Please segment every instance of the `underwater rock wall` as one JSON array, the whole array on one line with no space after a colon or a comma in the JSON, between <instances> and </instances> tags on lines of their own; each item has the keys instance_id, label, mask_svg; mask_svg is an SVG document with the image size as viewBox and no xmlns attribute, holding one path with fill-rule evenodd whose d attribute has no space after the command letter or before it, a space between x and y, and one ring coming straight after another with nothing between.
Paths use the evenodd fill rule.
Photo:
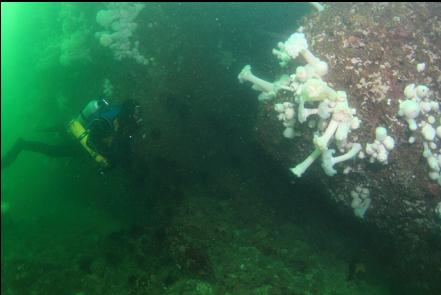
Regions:
<instances>
[{"instance_id":1,"label":"underwater rock wall","mask_svg":"<svg viewBox=\"0 0 441 295\"><path fill-rule=\"evenodd\" d=\"M433 145L422 130L431 120L435 127L440 125L439 109L421 119L418 132L410 132L406 118L398 116L401 101L406 100L405 89L409 84L424 85L430 89L433 104L440 104L441 71L440 67L441 45L441 5L432 3L359 3L355 4L341 3L331 3L321 12L315 12L302 20L302 30L314 55L328 63L329 73L323 78L333 89L346 91L350 107L355 108L357 117L361 120L360 127L348 134L348 141L361 143L365 154L367 143L375 142L377 126L387 128L387 135L394 139L394 148L389 151L386 163L370 162L368 158L359 157L349 162L350 167L335 165L339 173L332 177L325 175L317 160L298 181L305 181L323 188L328 198L334 202L344 215L360 217L360 221L376 234L374 243L385 249L393 245L392 256L404 274L419 284L440 284L435 280L441 276L441 255L439 249L441 242L441 219L437 209L441 201L441 185L431 176L436 167L432 169L426 155L427 145L432 144L431 152L439 154L440 140L435 137ZM257 129L258 138L264 149L277 161L288 169L303 161L314 148L314 134L308 123L296 126L297 136L290 139L283 132L284 128L277 117L276 103L283 103L292 99L292 93L281 89L273 99L261 101ZM292 74L297 64L291 63L281 72ZM367 206L361 211L357 211L362 205Z\"/></svg>"}]
</instances>

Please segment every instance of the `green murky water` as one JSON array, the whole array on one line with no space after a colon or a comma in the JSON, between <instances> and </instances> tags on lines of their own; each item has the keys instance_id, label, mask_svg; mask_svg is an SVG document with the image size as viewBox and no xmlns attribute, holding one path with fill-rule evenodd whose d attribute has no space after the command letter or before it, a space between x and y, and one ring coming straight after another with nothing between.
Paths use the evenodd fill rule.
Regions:
<instances>
[{"instance_id":1,"label":"green murky water","mask_svg":"<svg viewBox=\"0 0 441 295\"><path fill-rule=\"evenodd\" d=\"M142 6L96 3L44 3L22 4L2 3L1 10L1 149L4 156L19 138L54 145L77 143L66 139L63 128L91 100L107 96L114 105L135 98L143 108L143 126L133 137L133 163L102 171L86 151L74 157L50 157L34 152L22 152L8 168L2 170L1 180L2 216L1 288L3 294L55 294L59 295L124 294L392 294L394 284L379 255L369 244L369 234L337 217L334 208L320 205L318 191L292 185L285 172L263 154L254 136L257 102L254 96L237 82L237 74L245 64L258 60L263 72L278 74L278 67L269 54L276 43L290 35L297 27L297 22L312 9L307 4L208 4L150 3ZM118 30L110 27L115 11L124 15L121 19L136 26L119 24ZM118 36L108 37L114 31L120 32Z\"/></svg>"}]
</instances>

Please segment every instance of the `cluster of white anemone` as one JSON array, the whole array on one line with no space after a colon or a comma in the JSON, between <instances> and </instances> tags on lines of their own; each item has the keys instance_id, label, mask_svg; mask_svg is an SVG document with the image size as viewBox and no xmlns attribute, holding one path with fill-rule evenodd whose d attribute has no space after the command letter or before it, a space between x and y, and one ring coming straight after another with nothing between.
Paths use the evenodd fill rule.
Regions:
<instances>
[{"instance_id":1,"label":"cluster of white anemone","mask_svg":"<svg viewBox=\"0 0 441 295\"><path fill-rule=\"evenodd\" d=\"M375 132L376 138L374 142L366 144L366 152L370 158L370 162L373 163L377 161L382 164L387 164L388 160L389 152L394 149L395 145L395 141L392 137L387 135L387 130L383 127L377 127Z\"/></svg>"},{"instance_id":2,"label":"cluster of white anemone","mask_svg":"<svg viewBox=\"0 0 441 295\"><path fill-rule=\"evenodd\" d=\"M283 136L290 139L295 137L299 135L296 131L295 133L294 127L296 122L295 117L295 113L294 104L290 102L284 102L283 104L281 103L277 103L274 108L275 110L278 114L278 119L283 122L285 129L283 132Z\"/></svg>"},{"instance_id":3,"label":"cluster of white anemone","mask_svg":"<svg viewBox=\"0 0 441 295\"><path fill-rule=\"evenodd\" d=\"M312 54L308 48L308 44L304 34L300 32L295 32L285 43L279 42L278 49L274 49L273 52L281 61L282 66L286 64L290 59L295 59L301 55L306 62L306 65L297 67L295 74L290 76L290 80L289 87L293 94L297 105L297 119L299 123L303 123L307 121L309 117L316 116L319 121L319 131L314 137L313 142L316 148L306 159L291 170L299 178L322 153L322 166L326 174L331 176L336 174L334 164L351 159L360 151L360 144L348 144L347 139L350 131L359 127L360 122L355 115L355 109L349 107L346 91L335 91L321 78L328 73L328 64ZM346 154L333 158L332 155L336 150L328 150L328 146L333 138L338 148L343 149L350 149Z\"/></svg>"},{"instance_id":4,"label":"cluster of white anemone","mask_svg":"<svg viewBox=\"0 0 441 295\"><path fill-rule=\"evenodd\" d=\"M297 133L294 128L296 118L299 123L305 123L311 116L315 116L319 121L319 129L314 137L315 150L301 163L290 170L299 178L319 156L323 153L322 162L325 173L331 176L336 174L333 165L342 161L352 159L361 149L359 144L353 144L346 142L350 131L359 127L361 121L355 116L356 110L349 107L347 95L345 91L334 91L322 78L328 73L328 65L313 54L308 48L308 43L305 36L302 32L296 32L290 36L286 42L280 42L277 49L273 49L273 53L280 61L280 65L284 66L300 56L306 61L306 65L297 67L294 74L273 83L268 82L257 77L251 73L250 65L245 66L238 76L240 82L248 81L253 84L252 88L261 92L258 100L274 98L280 89L292 94L293 101L296 105L297 115L294 111L294 104L290 102L275 105L278 116L285 126L284 137L293 138ZM333 139L340 150L349 150L346 154L332 159L333 150L328 152L328 147ZM288 103L289 107L284 106Z\"/></svg>"},{"instance_id":5,"label":"cluster of white anemone","mask_svg":"<svg viewBox=\"0 0 441 295\"><path fill-rule=\"evenodd\" d=\"M423 155L426 160L429 167L429 178L433 180L438 182L439 185L441 185L441 152L439 149L437 155L435 151L432 151L427 142L424 142L423 145L424 146Z\"/></svg>"},{"instance_id":6,"label":"cluster of white anemone","mask_svg":"<svg viewBox=\"0 0 441 295\"><path fill-rule=\"evenodd\" d=\"M105 5L107 9L101 10L96 14L96 22L106 30L95 34L98 39L100 44L111 49L114 55L115 59L120 60L128 58L133 59L138 63L145 65L149 64L149 59L140 54L138 49L139 41L132 42L132 38L137 26L135 20L140 12L144 9L145 4L137 3L121 3L111 2Z\"/></svg>"},{"instance_id":7,"label":"cluster of white anemone","mask_svg":"<svg viewBox=\"0 0 441 295\"><path fill-rule=\"evenodd\" d=\"M357 186L355 190L351 192L352 201L351 204L352 209L353 207L354 215L357 217L363 219L365 214L371 203L370 194L369 190L368 189L361 186Z\"/></svg>"},{"instance_id":8,"label":"cluster of white anemone","mask_svg":"<svg viewBox=\"0 0 441 295\"><path fill-rule=\"evenodd\" d=\"M421 85L409 84L404 91L405 99L400 102L398 115L406 120L410 129L413 133L409 139L409 143L414 143L420 137L424 147L423 154L429 167L429 178L436 181L441 185L441 114L439 102L435 100L433 92L425 85Z\"/></svg>"}]
</instances>

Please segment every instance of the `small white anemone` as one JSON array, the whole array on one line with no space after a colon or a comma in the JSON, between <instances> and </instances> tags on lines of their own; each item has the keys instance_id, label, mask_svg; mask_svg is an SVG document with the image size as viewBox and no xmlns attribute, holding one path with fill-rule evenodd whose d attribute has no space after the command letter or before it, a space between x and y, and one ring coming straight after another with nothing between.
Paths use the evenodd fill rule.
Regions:
<instances>
[{"instance_id":1,"label":"small white anemone","mask_svg":"<svg viewBox=\"0 0 441 295\"><path fill-rule=\"evenodd\" d=\"M256 76L252 73L250 65L246 65L238 75L238 79L240 83L245 83L243 82L248 81L253 84L252 89L263 92L257 97L259 101L267 100L271 99L275 96L277 91L283 86L281 81L273 83L268 82Z\"/></svg>"},{"instance_id":2,"label":"small white anemone","mask_svg":"<svg viewBox=\"0 0 441 295\"><path fill-rule=\"evenodd\" d=\"M298 114L298 119L300 123L304 123L307 119L310 116L318 113L318 109L314 109L304 108L304 104L300 104L302 105L299 105Z\"/></svg>"},{"instance_id":3,"label":"small white anemone","mask_svg":"<svg viewBox=\"0 0 441 295\"><path fill-rule=\"evenodd\" d=\"M338 173L337 172L334 168L333 166L338 163L354 158L361 150L362 148L361 144L357 143L354 143L349 151L345 154L336 157L332 157L332 156L335 152L335 150L331 149L326 151L322 153L322 167L327 175L329 176L333 176Z\"/></svg>"},{"instance_id":4,"label":"small white anemone","mask_svg":"<svg viewBox=\"0 0 441 295\"><path fill-rule=\"evenodd\" d=\"M298 32L294 33L293 33L283 45L283 48L286 52L292 59L296 59L302 50L306 49L308 48L308 44L304 33Z\"/></svg>"},{"instance_id":5,"label":"small white anemone","mask_svg":"<svg viewBox=\"0 0 441 295\"><path fill-rule=\"evenodd\" d=\"M280 113L284 112L285 108L283 104L279 103L276 103L274 107L275 111Z\"/></svg>"},{"instance_id":6,"label":"small white anemone","mask_svg":"<svg viewBox=\"0 0 441 295\"><path fill-rule=\"evenodd\" d=\"M313 141L315 146L323 151L327 150L328 143L335 133L335 139L339 142L345 141L350 131L353 117L355 110L348 107L347 101L343 102L339 102L333 110L333 113L330 121L324 133L320 136L315 136Z\"/></svg>"},{"instance_id":7,"label":"small white anemone","mask_svg":"<svg viewBox=\"0 0 441 295\"><path fill-rule=\"evenodd\" d=\"M302 85L300 95L300 99L304 101L322 101L326 99L334 99L337 93L333 89L329 87L327 83L320 79L312 78L309 79Z\"/></svg>"},{"instance_id":8,"label":"small white anemone","mask_svg":"<svg viewBox=\"0 0 441 295\"><path fill-rule=\"evenodd\" d=\"M326 100L322 102L321 102L318 107L318 114L320 117L321 118L326 120L327 119L331 116L332 109L329 106L328 102L330 101Z\"/></svg>"},{"instance_id":9,"label":"small white anemone","mask_svg":"<svg viewBox=\"0 0 441 295\"><path fill-rule=\"evenodd\" d=\"M321 150L319 149L315 149L303 162L299 164L295 167L290 169L292 173L298 177L301 177L302 175L312 164L320 155L321 154Z\"/></svg>"},{"instance_id":10,"label":"small white anemone","mask_svg":"<svg viewBox=\"0 0 441 295\"><path fill-rule=\"evenodd\" d=\"M278 49L276 48L273 49L272 52L279 60L279 65L282 67L286 67L291 59L291 57L287 54L285 50L285 46L283 42L279 42L277 45Z\"/></svg>"},{"instance_id":11,"label":"small white anemone","mask_svg":"<svg viewBox=\"0 0 441 295\"><path fill-rule=\"evenodd\" d=\"M435 138L436 134L436 130L431 125L427 123L428 124L425 124L421 131L422 134L427 141L433 141Z\"/></svg>"},{"instance_id":12,"label":"small white anemone","mask_svg":"<svg viewBox=\"0 0 441 295\"><path fill-rule=\"evenodd\" d=\"M412 100L406 100L401 102L400 102L398 115L400 116L404 116L409 125L409 129L413 131L417 129L417 124L415 119L417 118L420 112L420 107L418 103Z\"/></svg>"},{"instance_id":13,"label":"small white anemone","mask_svg":"<svg viewBox=\"0 0 441 295\"><path fill-rule=\"evenodd\" d=\"M250 81L253 85L253 89L258 90L264 92L272 92L273 90L273 84L257 77L252 73L250 65L246 65L239 74L238 77L239 81L242 83L245 81Z\"/></svg>"},{"instance_id":14,"label":"small white anemone","mask_svg":"<svg viewBox=\"0 0 441 295\"><path fill-rule=\"evenodd\" d=\"M412 99L416 98L416 88L415 84L410 84L406 86L404 90L404 94L408 99Z\"/></svg>"},{"instance_id":15,"label":"small white anemone","mask_svg":"<svg viewBox=\"0 0 441 295\"><path fill-rule=\"evenodd\" d=\"M375 131L376 137L377 140L382 141L387 137L387 132L386 128L382 127L377 127Z\"/></svg>"},{"instance_id":16,"label":"small white anemone","mask_svg":"<svg viewBox=\"0 0 441 295\"><path fill-rule=\"evenodd\" d=\"M113 40L111 35L106 33L104 33L100 35L99 40L100 44L104 46L105 47L107 47L113 43Z\"/></svg>"},{"instance_id":17,"label":"small white anemone","mask_svg":"<svg viewBox=\"0 0 441 295\"><path fill-rule=\"evenodd\" d=\"M420 63L418 64L417 65L417 71L419 72L423 72L425 70L426 66L426 64L424 63Z\"/></svg>"},{"instance_id":18,"label":"small white anemone","mask_svg":"<svg viewBox=\"0 0 441 295\"><path fill-rule=\"evenodd\" d=\"M428 87L424 85L418 85L416 88L416 94L418 97L419 98L425 98L429 95L430 91Z\"/></svg>"},{"instance_id":19,"label":"small white anemone","mask_svg":"<svg viewBox=\"0 0 441 295\"><path fill-rule=\"evenodd\" d=\"M354 215L359 218L363 219L366 212L370 206L371 202L371 200L369 196L370 194L369 190L367 188L363 188L360 186L358 186L355 191L352 191L351 194L352 199L351 206L353 209Z\"/></svg>"},{"instance_id":20,"label":"small white anemone","mask_svg":"<svg viewBox=\"0 0 441 295\"><path fill-rule=\"evenodd\" d=\"M438 126L436 129L436 133L438 138L441 139L441 126Z\"/></svg>"},{"instance_id":21,"label":"small white anemone","mask_svg":"<svg viewBox=\"0 0 441 295\"><path fill-rule=\"evenodd\" d=\"M307 81L310 77L309 78L309 74L306 68L302 66L300 66L296 68L296 72L295 76L298 81L302 82L302 83Z\"/></svg>"},{"instance_id":22,"label":"small white anemone","mask_svg":"<svg viewBox=\"0 0 441 295\"><path fill-rule=\"evenodd\" d=\"M283 132L283 136L286 138L291 139L298 135L293 128L294 127L287 127Z\"/></svg>"},{"instance_id":23,"label":"small white anemone","mask_svg":"<svg viewBox=\"0 0 441 295\"><path fill-rule=\"evenodd\" d=\"M294 117L295 113L293 108L286 108L284 112L285 119L288 120L292 120Z\"/></svg>"}]
</instances>

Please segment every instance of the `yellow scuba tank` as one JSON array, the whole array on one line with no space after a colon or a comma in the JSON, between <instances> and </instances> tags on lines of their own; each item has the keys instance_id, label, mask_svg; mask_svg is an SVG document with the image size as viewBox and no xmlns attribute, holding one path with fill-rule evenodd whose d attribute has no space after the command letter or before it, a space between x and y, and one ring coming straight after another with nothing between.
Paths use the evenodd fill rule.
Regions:
<instances>
[{"instance_id":1,"label":"yellow scuba tank","mask_svg":"<svg viewBox=\"0 0 441 295\"><path fill-rule=\"evenodd\" d=\"M68 133L72 134L80 143L84 148L92 157L99 164L105 167L109 164L107 159L92 149L87 145L87 141L89 134L87 131L78 119L73 119L68 123L67 128Z\"/></svg>"}]
</instances>

